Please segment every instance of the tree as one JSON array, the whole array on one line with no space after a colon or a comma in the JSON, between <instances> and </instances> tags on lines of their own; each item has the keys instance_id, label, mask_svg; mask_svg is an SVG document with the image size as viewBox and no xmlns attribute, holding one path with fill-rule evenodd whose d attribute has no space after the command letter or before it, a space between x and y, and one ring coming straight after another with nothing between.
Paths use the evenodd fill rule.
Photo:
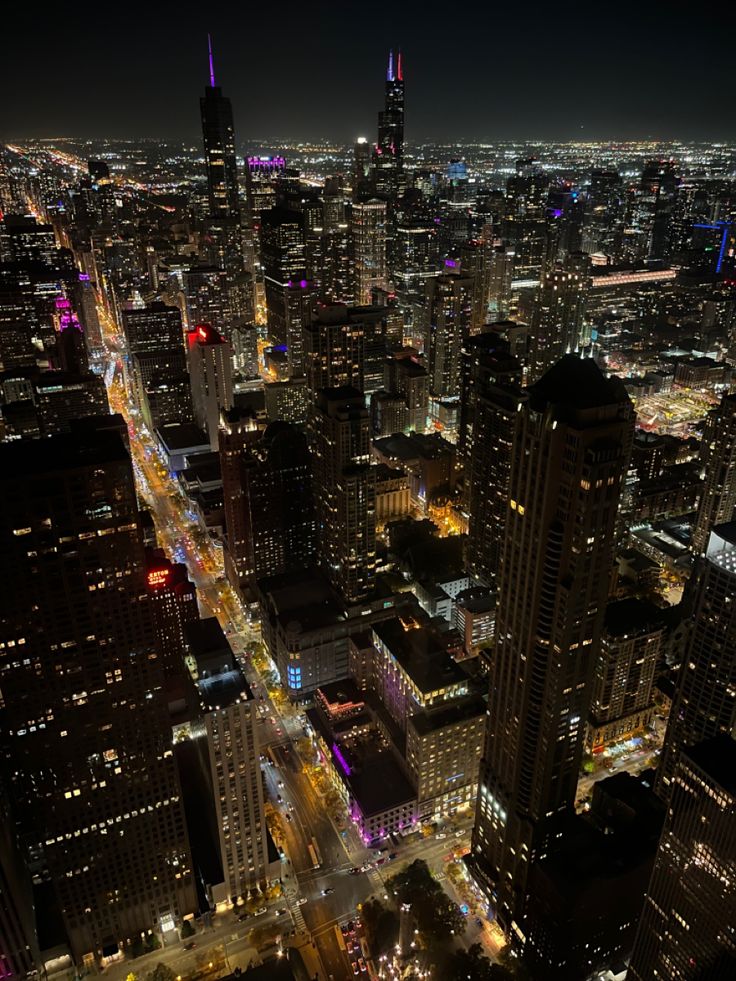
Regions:
<instances>
[{"instance_id":1,"label":"tree","mask_svg":"<svg viewBox=\"0 0 736 981\"><path fill-rule=\"evenodd\" d=\"M190 920L186 919L183 922L181 930L181 935L182 939L188 938L194 935L195 931Z\"/></svg>"},{"instance_id":2,"label":"tree","mask_svg":"<svg viewBox=\"0 0 736 981\"><path fill-rule=\"evenodd\" d=\"M172 969L160 961L146 976L146 981L176 981L177 974Z\"/></svg>"},{"instance_id":3,"label":"tree","mask_svg":"<svg viewBox=\"0 0 736 981\"><path fill-rule=\"evenodd\" d=\"M373 957L377 957L393 948L398 940L399 930L399 918L395 912L376 899L369 899L362 905L361 914L369 948Z\"/></svg>"},{"instance_id":4,"label":"tree","mask_svg":"<svg viewBox=\"0 0 736 981\"><path fill-rule=\"evenodd\" d=\"M444 981L512 981L513 975L507 968L499 964L492 963L489 958L485 956L481 944L475 943L467 950L454 950L444 962L442 975Z\"/></svg>"},{"instance_id":5,"label":"tree","mask_svg":"<svg viewBox=\"0 0 736 981\"><path fill-rule=\"evenodd\" d=\"M398 902L410 904L419 931L426 946L432 946L438 943L447 942L453 934L461 934L465 927L465 920L458 906L446 894L431 874L426 862L422 860L415 860L405 869L388 881L387 888L396 895Z\"/></svg>"}]
</instances>

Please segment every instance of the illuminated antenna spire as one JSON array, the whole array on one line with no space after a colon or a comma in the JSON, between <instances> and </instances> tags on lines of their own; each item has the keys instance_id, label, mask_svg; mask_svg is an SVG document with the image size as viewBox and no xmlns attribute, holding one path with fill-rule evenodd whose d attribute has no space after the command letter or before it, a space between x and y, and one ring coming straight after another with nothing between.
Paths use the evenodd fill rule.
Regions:
<instances>
[{"instance_id":1,"label":"illuminated antenna spire","mask_svg":"<svg viewBox=\"0 0 736 981\"><path fill-rule=\"evenodd\" d=\"M215 87L215 81L214 66L212 48L211 36L212 35L208 34L208 44L209 66L210 87Z\"/></svg>"},{"instance_id":2,"label":"illuminated antenna spire","mask_svg":"<svg viewBox=\"0 0 736 981\"><path fill-rule=\"evenodd\" d=\"M393 49L390 49L389 56L387 74L387 81L394 81L393 51Z\"/></svg>"},{"instance_id":3,"label":"illuminated antenna spire","mask_svg":"<svg viewBox=\"0 0 736 981\"><path fill-rule=\"evenodd\" d=\"M398 53L397 72L397 78L399 81L403 81L402 56L401 49Z\"/></svg>"}]
</instances>

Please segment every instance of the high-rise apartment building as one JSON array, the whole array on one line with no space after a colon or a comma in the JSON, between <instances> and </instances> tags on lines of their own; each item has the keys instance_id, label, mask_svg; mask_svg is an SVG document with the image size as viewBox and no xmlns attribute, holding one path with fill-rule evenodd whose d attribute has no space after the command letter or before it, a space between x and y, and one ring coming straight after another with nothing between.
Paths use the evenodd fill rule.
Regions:
<instances>
[{"instance_id":1,"label":"high-rise apartment building","mask_svg":"<svg viewBox=\"0 0 736 981\"><path fill-rule=\"evenodd\" d=\"M733 735L736 731L736 595L736 522L716 526L711 530L705 554L697 564L690 584L692 605L691 628L678 677L655 788L665 801L670 796L673 777L681 751L686 747L720 734Z\"/></svg>"},{"instance_id":2,"label":"high-rise apartment building","mask_svg":"<svg viewBox=\"0 0 736 981\"><path fill-rule=\"evenodd\" d=\"M427 337L429 385L431 395L446 397L460 395L460 358L463 341L470 334L473 306L473 277L449 273L427 281Z\"/></svg>"},{"instance_id":3,"label":"high-rise apartment building","mask_svg":"<svg viewBox=\"0 0 736 981\"><path fill-rule=\"evenodd\" d=\"M502 341L492 334L482 334L467 340L463 349L463 391L461 405L460 449L465 465L465 485L469 522L466 556L468 568L474 578L490 585L496 583L505 533L513 443L518 417L526 398L521 389L521 364L509 354Z\"/></svg>"},{"instance_id":4,"label":"high-rise apartment building","mask_svg":"<svg viewBox=\"0 0 736 981\"><path fill-rule=\"evenodd\" d=\"M556 263L545 272L537 295L531 328L530 376L534 381L566 353L578 353L587 341L584 330L585 318L585 303L590 280L589 272L590 266L589 258L582 253L572 253L562 263Z\"/></svg>"},{"instance_id":5,"label":"high-rise apartment building","mask_svg":"<svg viewBox=\"0 0 736 981\"><path fill-rule=\"evenodd\" d=\"M374 198L367 201L354 203L351 210L351 231L353 260L354 296L356 305L369 305L372 300L372 292L374 288L386 290L388 283L387 256L387 205L385 201Z\"/></svg>"},{"instance_id":6,"label":"high-rise apartment building","mask_svg":"<svg viewBox=\"0 0 736 981\"><path fill-rule=\"evenodd\" d=\"M200 324L188 332L189 367L195 422L207 434L212 450L217 450L220 412L229 409L233 404L232 365L230 354L230 346L223 336L208 324Z\"/></svg>"},{"instance_id":7,"label":"high-rise apartment building","mask_svg":"<svg viewBox=\"0 0 736 981\"><path fill-rule=\"evenodd\" d=\"M736 394L725 395L719 405L708 413L705 420L699 458L705 475L697 516L692 533L692 549L695 554L702 554L707 545L710 534L714 526L731 522L736 511Z\"/></svg>"},{"instance_id":8,"label":"high-rise apartment building","mask_svg":"<svg viewBox=\"0 0 736 981\"><path fill-rule=\"evenodd\" d=\"M736 889L733 878L734 858L736 851L736 742L730 735L719 735L683 750L674 769L669 807L642 913L627 976L632 981L653 981L657 979L707 979L727 981L736 975Z\"/></svg>"},{"instance_id":9,"label":"high-rise apartment building","mask_svg":"<svg viewBox=\"0 0 736 981\"><path fill-rule=\"evenodd\" d=\"M310 409L310 425L313 441L313 463L319 549L321 561L327 574L346 602L354 602L367 598L373 586L376 568L375 517L375 468L370 461L370 415L361 392L351 387L321 389Z\"/></svg>"},{"instance_id":10,"label":"high-rise apartment building","mask_svg":"<svg viewBox=\"0 0 736 981\"><path fill-rule=\"evenodd\" d=\"M16 832L35 878L53 883L75 959L123 945L145 931L170 932L197 907L182 800L162 695L162 662L156 644L147 591L145 559L132 468L123 436L119 431L87 429L34 442L25 440L0 446L2 514L0 518L0 621L3 630L0 676L4 705L0 733L5 781L12 801Z\"/></svg>"},{"instance_id":11,"label":"high-rise apartment building","mask_svg":"<svg viewBox=\"0 0 736 981\"><path fill-rule=\"evenodd\" d=\"M427 370L412 349L406 348L394 352L386 361L384 368L384 387L388 392L400 395L407 409L407 425L409 429L424 432L427 422L429 383Z\"/></svg>"},{"instance_id":12,"label":"high-rise apartment building","mask_svg":"<svg viewBox=\"0 0 736 981\"><path fill-rule=\"evenodd\" d=\"M654 712L652 693L656 670L662 651L664 624L659 608L647 601L636 598L628 598L617 602L609 603L606 609L600 649L597 656L586 744L591 752L599 752L608 744L628 737L633 733L644 729L651 720Z\"/></svg>"},{"instance_id":13,"label":"high-rise apartment building","mask_svg":"<svg viewBox=\"0 0 736 981\"><path fill-rule=\"evenodd\" d=\"M184 289L186 300L186 308L187 322L190 329L201 323L206 323L228 336L231 325L231 314L228 299L227 274L219 266L205 265L195 265L184 272Z\"/></svg>"},{"instance_id":14,"label":"high-rise apartment building","mask_svg":"<svg viewBox=\"0 0 736 981\"><path fill-rule=\"evenodd\" d=\"M631 449L634 411L621 381L605 378L594 363L567 355L530 388L519 412L513 439L506 524L498 576L498 601L494 650L491 669L488 731L471 852L476 878L493 904L502 927L515 933L524 903L528 870L545 839L547 819L569 812L574 803L593 676L612 564L617 504Z\"/></svg>"}]
</instances>

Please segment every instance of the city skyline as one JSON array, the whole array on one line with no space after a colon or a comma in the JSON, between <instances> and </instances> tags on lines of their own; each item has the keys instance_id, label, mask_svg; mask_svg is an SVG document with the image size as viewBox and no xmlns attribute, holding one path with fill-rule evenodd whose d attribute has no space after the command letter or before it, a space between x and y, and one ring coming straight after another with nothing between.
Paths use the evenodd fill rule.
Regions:
<instances>
[{"instance_id":1,"label":"city skyline","mask_svg":"<svg viewBox=\"0 0 736 981\"><path fill-rule=\"evenodd\" d=\"M75 20L69 45L64 21L43 70L57 69L59 52L81 51L92 78L75 118L105 118L98 138L0 143L0 974L2 981L224 981L400 981L733 981L736 961L736 141L461 144L445 126L442 98L432 106L445 143L407 143L437 82L454 103L456 125L489 111L543 105L550 123L588 111L580 94L664 120L671 101L718 108L713 76L681 70L684 22L657 10L533 16L533 9L487 13L412 5L384 17L380 5L327 23L324 5L297 15L286 0L276 28L260 12L230 13L223 61L208 24L195 97L184 78L196 16L156 47L161 17ZM252 105L276 120L284 106L314 128L326 117L357 118L371 78L382 79L366 125L338 146L322 142L251 146ZM187 143L114 139L116 125L155 113L160 89L146 73L180 55L166 85L171 124L199 101L200 132ZM659 86L655 113L632 52L638 44ZM420 55L442 30L431 86ZM142 60L128 40L130 22L150 46ZM136 81L116 85L121 50ZM703 15L687 37L695 47L711 22ZM243 25L252 45L233 55ZM329 99L313 94L329 76Z\"/></svg>"},{"instance_id":2,"label":"city skyline","mask_svg":"<svg viewBox=\"0 0 736 981\"><path fill-rule=\"evenodd\" d=\"M380 65L389 47L403 48L410 120L406 139L414 143L443 137L463 141L505 139L687 140L736 138L736 125L729 111L728 60L708 58L708 72L698 70L700 54L727 40L729 25L706 9L684 23L676 8L659 0L644 10L627 1L613 11L592 11L576 3L560 16L541 5L473 12L473 31L443 3L405 4L398 10L379 2L369 14L371 30L361 30L356 13L343 19L334 3L313 4L308 13L291 1L282 6L281 22L301 29L276 33L267 10L230 11L227 18L197 14L177 24L163 11L147 9L144 17L64 21L47 31L18 10L9 15L17 36L32 36L34 45L7 48L0 71L5 90L17 93L6 105L0 138L93 137L195 139L198 119L190 109L208 75L207 34L212 34L216 79L236 106L235 125L243 139L328 139L346 142L372 131L373 108L381 85ZM455 26L463 43L447 44L447 32ZM111 54L108 41L114 30L115 49Z\"/></svg>"}]
</instances>

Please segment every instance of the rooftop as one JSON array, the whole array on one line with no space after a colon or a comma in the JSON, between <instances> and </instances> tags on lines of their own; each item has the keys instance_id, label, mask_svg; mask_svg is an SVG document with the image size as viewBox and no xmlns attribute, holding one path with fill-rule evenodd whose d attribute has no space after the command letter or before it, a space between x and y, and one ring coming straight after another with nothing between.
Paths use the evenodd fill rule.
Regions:
<instances>
[{"instance_id":1,"label":"rooftop","mask_svg":"<svg viewBox=\"0 0 736 981\"><path fill-rule=\"evenodd\" d=\"M209 440L203 432L194 423L187 423L181 424L175 424L167 425L157 429L157 436L168 453L205 446L209 449Z\"/></svg>"},{"instance_id":2,"label":"rooftop","mask_svg":"<svg viewBox=\"0 0 736 981\"><path fill-rule=\"evenodd\" d=\"M0 443L0 471L4 476L16 478L23 475L34 475L56 471L64 471L106 463L130 461L130 459L124 439L118 430L112 429L80 433L76 432L64 433L41 439L26 439Z\"/></svg>"},{"instance_id":3,"label":"rooftop","mask_svg":"<svg viewBox=\"0 0 736 981\"><path fill-rule=\"evenodd\" d=\"M661 609L648 601L636 598L628 598L615 602L609 603L606 608L604 624L606 633L610 636L620 636L632 633L642 633L651 632L662 627Z\"/></svg>"},{"instance_id":4,"label":"rooftop","mask_svg":"<svg viewBox=\"0 0 736 981\"><path fill-rule=\"evenodd\" d=\"M631 403L624 384L617 376L606 377L595 362L589 358L580 358L572 354L567 354L552 366L529 390L531 404L535 408L541 409L550 404L559 404L573 409L582 410L607 407L613 405Z\"/></svg>"},{"instance_id":5,"label":"rooftop","mask_svg":"<svg viewBox=\"0 0 736 981\"><path fill-rule=\"evenodd\" d=\"M435 708L419 712L412 716L408 724L416 730L419 735L423 736L437 730L462 723L471 719L484 716L486 712L486 703L481 697L473 696Z\"/></svg>"},{"instance_id":6,"label":"rooftop","mask_svg":"<svg viewBox=\"0 0 736 981\"><path fill-rule=\"evenodd\" d=\"M433 629L427 626L410 627L406 629L401 619L394 617L373 625L374 633L421 692L427 694L448 686L458 685L467 681L467 676L461 668L450 656Z\"/></svg>"},{"instance_id":7,"label":"rooftop","mask_svg":"<svg viewBox=\"0 0 736 981\"><path fill-rule=\"evenodd\" d=\"M335 624L345 619L345 610L339 597L322 572L314 567L297 570L259 580L258 587L282 627L292 632L306 632Z\"/></svg>"},{"instance_id":8,"label":"rooftop","mask_svg":"<svg viewBox=\"0 0 736 981\"><path fill-rule=\"evenodd\" d=\"M694 746L683 751L688 757L716 783L730 794L732 798L736 798L736 740L726 735L720 735L713 738L702 741Z\"/></svg>"}]
</instances>

